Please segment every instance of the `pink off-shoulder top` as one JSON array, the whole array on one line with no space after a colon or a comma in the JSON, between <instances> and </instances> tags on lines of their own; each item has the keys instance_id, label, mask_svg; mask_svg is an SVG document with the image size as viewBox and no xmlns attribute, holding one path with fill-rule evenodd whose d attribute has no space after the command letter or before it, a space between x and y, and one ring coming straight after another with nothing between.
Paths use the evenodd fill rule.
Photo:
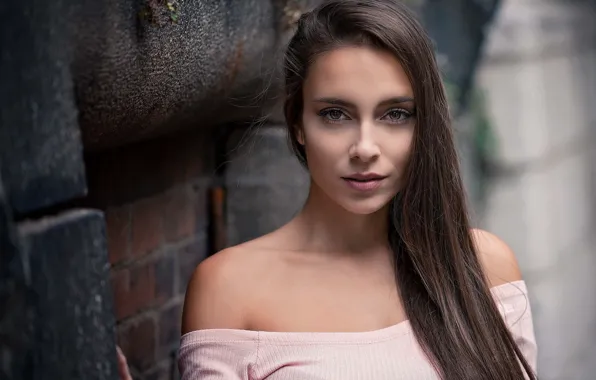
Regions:
<instances>
[{"instance_id":1,"label":"pink off-shoulder top","mask_svg":"<svg viewBox=\"0 0 596 380\"><path fill-rule=\"evenodd\" d=\"M272 332L224 329L216 329L193 331L182 336L179 354L179 367L182 380L214 380L218 379L233 380L313 380L326 379L349 380L437 380L438 376L415 339L408 320L396 325L375 331L335 333ZM530 307L525 282L517 281L491 288L491 292L508 326L524 356L535 370L537 353Z\"/></svg>"}]
</instances>

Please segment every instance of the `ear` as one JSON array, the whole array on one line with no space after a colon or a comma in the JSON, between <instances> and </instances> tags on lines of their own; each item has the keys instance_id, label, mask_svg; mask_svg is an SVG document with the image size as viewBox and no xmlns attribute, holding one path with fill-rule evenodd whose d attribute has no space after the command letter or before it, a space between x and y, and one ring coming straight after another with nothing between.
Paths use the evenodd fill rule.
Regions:
<instances>
[{"instance_id":1,"label":"ear","mask_svg":"<svg viewBox=\"0 0 596 380\"><path fill-rule=\"evenodd\" d=\"M303 129L301 126L295 126L294 128L297 142L301 145L303 146L305 145L305 141Z\"/></svg>"}]
</instances>

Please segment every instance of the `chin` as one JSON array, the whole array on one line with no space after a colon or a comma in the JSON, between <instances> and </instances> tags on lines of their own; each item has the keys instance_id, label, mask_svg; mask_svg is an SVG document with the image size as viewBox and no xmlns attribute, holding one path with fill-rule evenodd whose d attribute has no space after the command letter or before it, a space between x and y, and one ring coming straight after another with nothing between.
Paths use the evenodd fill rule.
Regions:
<instances>
[{"instance_id":1,"label":"chin","mask_svg":"<svg viewBox=\"0 0 596 380\"><path fill-rule=\"evenodd\" d=\"M389 200L380 200L372 198L373 199L351 200L343 200L338 203L347 211L353 214L360 215L370 215L375 213L384 208L389 202Z\"/></svg>"}]
</instances>

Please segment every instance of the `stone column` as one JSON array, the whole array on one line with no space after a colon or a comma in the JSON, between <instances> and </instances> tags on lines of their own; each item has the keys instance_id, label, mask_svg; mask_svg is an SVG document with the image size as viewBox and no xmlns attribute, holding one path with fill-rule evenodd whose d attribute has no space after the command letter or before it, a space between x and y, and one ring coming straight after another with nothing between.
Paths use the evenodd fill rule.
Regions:
<instances>
[{"instance_id":1,"label":"stone column","mask_svg":"<svg viewBox=\"0 0 596 380\"><path fill-rule=\"evenodd\" d=\"M596 372L596 298L593 294L596 284L596 202L594 196L596 189L596 127L596 109L593 103L596 96L596 42L595 5L587 1L564 1L506 0L497 17L477 79L486 96L491 121L497 141L497 151L493 159L498 175L494 177L483 217L485 227L503 237L515 250L529 288L539 349L539 372L542 379L593 379Z\"/></svg>"},{"instance_id":2,"label":"stone column","mask_svg":"<svg viewBox=\"0 0 596 380\"><path fill-rule=\"evenodd\" d=\"M246 130L239 131L230 141L230 162L226 172L228 236L228 244L233 245L252 239L272 231L290 220L302 206L308 194L309 180L308 174L291 152L288 145L285 126L279 125L257 126L247 132Z\"/></svg>"}]
</instances>

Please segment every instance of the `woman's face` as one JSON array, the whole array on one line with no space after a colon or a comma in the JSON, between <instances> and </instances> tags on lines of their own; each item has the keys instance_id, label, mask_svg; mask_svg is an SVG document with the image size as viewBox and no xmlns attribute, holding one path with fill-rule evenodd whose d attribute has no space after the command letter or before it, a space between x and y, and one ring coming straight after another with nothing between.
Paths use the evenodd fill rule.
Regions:
<instances>
[{"instance_id":1,"label":"woman's face","mask_svg":"<svg viewBox=\"0 0 596 380\"><path fill-rule=\"evenodd\" d=\"M416 117L412 86L399 61L389 53L368 47L342 47L320 55L311 66L303 87L304 105L302 119L303 124L298 140L304 147L314 186L318 186L325 194L348 211L358 214L371 214L383 208L403 186L405 171L410 154Z\"/></svg>"}]
</instances>

